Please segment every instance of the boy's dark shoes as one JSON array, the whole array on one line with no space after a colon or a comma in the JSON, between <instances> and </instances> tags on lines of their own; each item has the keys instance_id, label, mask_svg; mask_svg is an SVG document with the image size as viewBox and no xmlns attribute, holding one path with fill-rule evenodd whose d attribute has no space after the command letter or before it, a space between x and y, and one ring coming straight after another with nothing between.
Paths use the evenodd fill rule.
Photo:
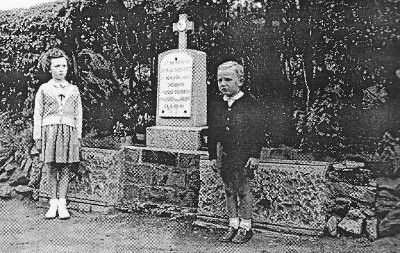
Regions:
<instances>
[{"instance_id":1,"label":"boy's dark shoes","mask_svg":"<svg viewBox=\"0 0 400 253\"><path fill-rule=\"evenodd\" d=\"M228 242L232 241L233 238L237 235L238 229L234 229L233 227L229 227L228 230L225 235L224 235L218 240L221 242Z\"/></svg>"},{"instance_id":2,"label":"boy's dark shoes","mask_svg":"<svg viewBox=\"0 0 400 253\"><path fill-rule=\"evenodd\" d=\"M239 244L248 242L253 236L254 233L253 232L251 229L248 231L242 228L239 228L239 229L236 236L232 239L232 242L235 243Z\"/></svg>"}]
</instances>

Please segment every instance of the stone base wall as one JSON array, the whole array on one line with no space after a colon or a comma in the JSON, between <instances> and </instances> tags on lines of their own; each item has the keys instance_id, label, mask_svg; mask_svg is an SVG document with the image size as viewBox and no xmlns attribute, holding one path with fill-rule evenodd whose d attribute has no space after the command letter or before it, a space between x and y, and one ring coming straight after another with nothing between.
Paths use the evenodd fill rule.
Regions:
<instances>
[{"instance_id":1,"label":"stone base wall","mask_svg":"<svg viewBox=\"0 0 400 253\"><path fill-rule=\"evenodd\" d=\"M330 163L293 161L285 160L270 160L260 163L259 168L256 172L254 181L253 194L255 199L253 221L256 226L265 227L281 231L315 235L322 234L325 226L327 195L327 189L325 183L325 174ZM225 197L223 185L219 175L212 171L207 161L202 161L200 168L200 176L201 182L198 213L201 216L227 218L225 208Z\"/></svg>"},{"instance_id":2,"label":"stone base wall","mask_svg":"<svg viewBox=\"0 0 400 253\"><path fill-rule=\"evenodd\" d=\"M112 150L92 148L82 148L81 159L78 170L82 176L71 181L68 196L68 200L72 201L74 205L78 205L80 209L90 210L96 206L102 206L106 207L115 206L118 202L122 193L121 183L122 181L122 172L125 170L123 162L123 150ZM47 185L47 169L45 164L42 169L42 179L40 183L40 197L48 198L49 197Z\"/></svg>"},{"instance_id":3,"label":"stone base wall","mask_svg":"<svg viewBox=\"0 0 400 253\"><path fill-rule=\"evenodd\" d=\"M200 187L199 174L199 165L201 157L205 155L205 152L189 151L186 152L182 151L152 148L125 147L124 152L124 171L121 183L123 188L121 197L118 206L129 209L138 209L144 203L156 205L168 205L171 209L180 210L183 208L197 208L199 188Z\"/></svg>"},{"instance_id":4,"label":"stone base wall","mask_svg":"<svg viewBox=\"0 0 400 253\"><path fill-rule=\"evenodd\" d=\"M196 208L197 204L199 188L199 169L200 158L206 152L186 152L171 150L130 146L119 150L110 150L87 148L82 149L81 171L84 175L79 180L71 183L68 198L74 205L81 204L78 208L87 210L97 208L101 206L110 206L127 210L140 210L159 207L173 211L179 211L185 208ZM48 197L46 190L46 176L43 174L41 185L41 197Z\"/></svg>"},{"instance_id":5,"label":"stone base wall","mask_svg":"<svg viewBox=\"0 0 400 253\"><path fill-rule=\"evenodd\" d=\"M255 200L253 221L256 227L271 229L280 232L319 235L325 232L333 236L344 234L359 236L365 235L371 240L400 233L400 177L379 176L376 180L371 174L374 169L367 164L348 161L341 163L310 162L291 160L276 160L268 158L272 152L263 148L261 164L255 175L253 193ZM70 204L80 209L89 210L99 210L99 207L110 207L133 211L156 210L162 213L187 212L197 212L198 219L226 225L225 197L223 185L219 176L211 170L207 152L203 151L188 151L129 146L118 150L83 148L81 165L82 179L72 182L69 194ZM12 162L6 162L1 168L4 175L16 177L18 171ZM33 171L40 165L35 160L22 163L21 168L33 167L24 171ZM46 176L43 169L40 191L41 197L48 197L45 190ZM9 197L11 188L6 188L13 182L10 178L11 183L3 182L2 192ZM33 179L35 173L31 173L31 181L38 181ZM19 186L18 191L23 192L24 188Z\"/></svg>"}]
</instances>

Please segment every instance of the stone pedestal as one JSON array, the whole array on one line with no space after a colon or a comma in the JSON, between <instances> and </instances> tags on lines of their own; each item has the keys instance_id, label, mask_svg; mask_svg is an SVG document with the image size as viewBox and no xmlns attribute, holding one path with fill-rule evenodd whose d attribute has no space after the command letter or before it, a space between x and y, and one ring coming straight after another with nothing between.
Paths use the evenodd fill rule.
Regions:
<instances>
[{"instance_id":1,"label":"stone pedestal","mask_svg":"<svg viewBox=\"0 0 400 253\"><path fill-rule=\"evenodd\" d=\"M154 126L146 129L146 145L149 147L154 147L171 149L192 150L199 150L205 147L206 142L205 137L205 132L207 129L207 127L185 127L163 126Z\"/></svg>"}]
</instances>

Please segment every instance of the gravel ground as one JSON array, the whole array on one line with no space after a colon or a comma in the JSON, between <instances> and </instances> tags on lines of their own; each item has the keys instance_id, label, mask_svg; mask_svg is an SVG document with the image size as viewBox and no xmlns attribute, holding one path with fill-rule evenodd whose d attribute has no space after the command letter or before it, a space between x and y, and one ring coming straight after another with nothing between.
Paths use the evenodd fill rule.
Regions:
<instances>
[{"instance_id":1,"label":"gravel ground","mask_svg":"<svg viewBox=\"0 0 400 253\"><path fill-rule=\"evenodd\" d=\"M46 209L38 206L37 202L25 200L11 199L13 200L0 200L0 252L88 252L230 252L299 252L303 253L310 252L400 252L400 236L380 239L374 242L370 242L364 238L355 239L348 237L335 238L298 236L288 235L271 232L256 233L254 238L245 245L223 244L218 242L218 238L224 232L220 230L212 230L193 226L191 221L177 220L144 214L116 212L112 214L87 213L71 210L72 219L62 221L58 219L50 220L42 219Z\"/></svg>"}]
</instances>

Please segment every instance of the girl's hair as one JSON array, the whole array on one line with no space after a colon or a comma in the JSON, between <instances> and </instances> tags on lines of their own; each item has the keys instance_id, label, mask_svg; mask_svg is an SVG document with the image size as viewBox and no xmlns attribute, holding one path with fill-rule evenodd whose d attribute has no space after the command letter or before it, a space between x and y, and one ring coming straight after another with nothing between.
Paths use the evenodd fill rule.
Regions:
<instances>
[{"instance_id":1,"label":"girl's hair","mask_svg":"<svg viewBox=\"0 0 400 253\"><path fill-rule=\"evenodd\" d=\"M243 80L244 76L244 67L237 62L235 61L228 61L219 65L217 71L224 70L229 68L233 68L234 70L238 75L240 80Z\"/></svg>"},{"instance_id":2,"label":"girl's hair","mask_svg":"<svg viewBox=\"0 0 400 253\"><path fill-rule=\"evenodd\" d=\"M54 48L47 51L47 52L43 54L40 61L41 63L42 68L45 73L47 73L50 71L51 59L61 58L65 58L67 61L68 67L70 67L70 62L68 57L64 51L58 48Z\"/></svg>"}]
</instances>

